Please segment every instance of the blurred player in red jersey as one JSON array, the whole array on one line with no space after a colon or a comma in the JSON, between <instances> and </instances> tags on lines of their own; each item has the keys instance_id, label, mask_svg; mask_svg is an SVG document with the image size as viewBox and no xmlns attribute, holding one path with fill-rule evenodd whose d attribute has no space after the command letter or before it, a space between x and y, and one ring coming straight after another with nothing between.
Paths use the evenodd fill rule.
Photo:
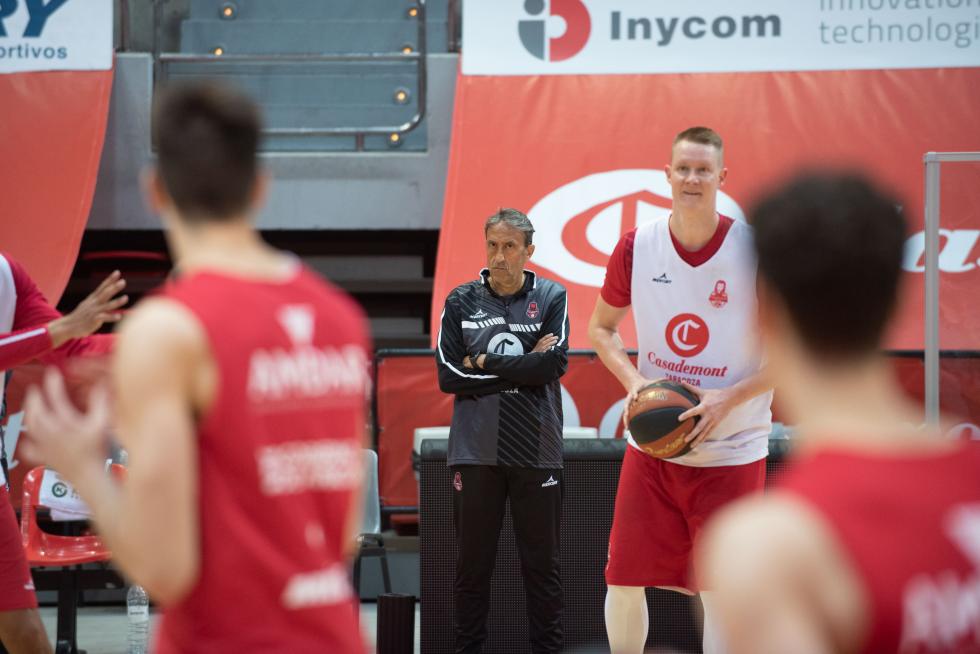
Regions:
<instances>
[{"instance_id":1,"label":"blurred player in red jersey","mask_svg":"<svg viewBox=\"0 0 980 654\"><path fill-rule=\"evenodd\" d=\"M753 654L846 652L922 653L980 652L980 443L945 440L938 428L917 428L922 412L905 399L879 349L895 303L907 228L896 202L861 177L836 173L819 173L797 178L763 201L753 213L761 282L762 326L780 398L799 435L793 464L772 493L732 504L708 527L699 551L700 569L716 592L727 641L735 653Z\"/></svg>"},{"instance_id":2,"label":"blurred player in red jersey","mask_svg":"<svg viewBox=\"0 0 980 654\"><path fill-rule=\"evenodd\" d=\"M116 429L130 459L127 480L120 486L103 473L100 455L111 413L105 392L94 391L89 412L81 414L67 403L60 376L49 370L42 388L29 392L26 409L33 452L69 478L89 505L119 567L165 608L156 652L326 652L363 654L364 648L357 624L357 600L349 583L345 554L353 544L364 465L363 450L370 343L365 318L353 301L289 256L264 244L251 221L267 184L256 163L261 122L255 104L237 92L213 83L174 87L157 94L153 124L159 159L147 180L149 200L164 221L178 276L160 294L141 303L122 324L113 369Z\"/></svg>"},{"instance_id":3,"label":"blurred player in red jersey","mask_svg":"<svg viewBox=\"0 0 980 654\"><path fill-rule=\"evenodd\" d=\"M50 305L22 265L8 256L0 254L0 402L3 398L7 371L19 365L35 360L57 365L65 363L69 358L102 355L110 350L112 339L111 335L93 335L103 324L115 322L121 317L117 310L127 302L127 296L117 296L126 285L118 271L111 274L71 313L62 315ZM0 642L13 654L51 651L51 646L37 610L37 602L31 577L21 542L20 531L11 505L6 480L7 462L4 458L0 478ZM11 459L14 453L4 451Z\"/></svg>"}]
</instances>

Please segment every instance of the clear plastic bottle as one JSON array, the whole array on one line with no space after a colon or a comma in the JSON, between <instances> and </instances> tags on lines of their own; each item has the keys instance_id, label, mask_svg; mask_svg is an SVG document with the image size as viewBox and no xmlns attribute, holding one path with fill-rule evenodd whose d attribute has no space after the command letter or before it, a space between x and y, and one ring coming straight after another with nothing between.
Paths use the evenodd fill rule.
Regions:
<instances>
[{"instance_id":1,"label":"clear plastic bottle","mask_svg":"<svg viewBox=\"0 0 980 654\"><path fill-rule=\"evenodd\" d=\"M148 650L149 622L149 599L145 590L141 586L131 585L127 593L128 637L128 654L145 654Z\"/></svg>"}]
</instances>

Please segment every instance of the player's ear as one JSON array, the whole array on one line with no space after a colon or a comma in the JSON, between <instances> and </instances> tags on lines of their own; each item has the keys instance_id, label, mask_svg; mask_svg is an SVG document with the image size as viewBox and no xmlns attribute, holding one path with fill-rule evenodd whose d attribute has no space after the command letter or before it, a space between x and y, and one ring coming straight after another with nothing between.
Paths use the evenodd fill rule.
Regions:
<instances>
[{"instance_id":1,"label":"player's ear","mask_svg":"<svg viewBox=\"0 0 980 654\"><path fill-rule=\"evenodd\" d=\"M527 256L529 259L532 255L535 249L535 245L531 244L526 247L527 252Z\"/></svg>"},{"instance_id":2,"label":"player's ear","mask_svg":"<svg viewBox=\"0 0 980 654\"><path fill-rule=\"evenodd\" d=\"M727 167L723 167L719 174L719 186L724 185L727 177L728 171Z\"/></svg>"},{"instance_id":3,"label":"player's ear","mask_svg":"<svg viewBox=\"0 0 980 654\"><path fill-rule=\"evenodd\" d=\"M269 172L261 168L256 175L251 192L250 205L250 209L255 211L261 208L265 203L270 185L271 178Z\"/></svg>"},{"instance_id":4,"label":"player's ear","mask_svg":"<svg viewBox=\"0 0 980 654\"><path fill-rule=\"evenodd\" d=\"M667 164L669 165L665 165L664 170L667 181L670 182L671 178L671 165Z\"/></svg>"},{"instance_id":5,"label":"player's ear","mask_svg":"<svg viewBox=\"0 0 980 654\"><path fill-rule=\"evenodd\" d=\"M153 213L160 215L164 213L172 204L169 194L166 189L159 171L156 167L150 166L144 169L140 176L140 180L144 196L148 205Z\"/></svg>"}]
</instances>

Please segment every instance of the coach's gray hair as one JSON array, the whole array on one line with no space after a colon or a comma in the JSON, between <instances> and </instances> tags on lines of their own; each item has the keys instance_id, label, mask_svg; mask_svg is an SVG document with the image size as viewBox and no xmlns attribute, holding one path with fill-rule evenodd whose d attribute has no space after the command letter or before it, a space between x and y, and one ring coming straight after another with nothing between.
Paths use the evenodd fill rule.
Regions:
<instances>
[{"instance_id":1,"label":"coach's gray hair","mask_svg":"<svg viewBox=\"0 0 980 654\"><path fill-rule=\"evenodd\" d=\"M523 232L525 239L525 246L531 245L534 229L532 224L526 214L518 210L511 208L501 208L487 219L485 225L485 237L491 226L500 223L504 223Z\"/></svg>"}]
</instances>

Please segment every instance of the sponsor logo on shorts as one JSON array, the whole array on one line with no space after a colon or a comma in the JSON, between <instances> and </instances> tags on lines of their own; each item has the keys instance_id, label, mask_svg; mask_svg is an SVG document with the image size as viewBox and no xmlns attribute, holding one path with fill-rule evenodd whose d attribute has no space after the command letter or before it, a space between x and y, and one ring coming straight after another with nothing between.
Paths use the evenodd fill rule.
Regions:
<instances>
[{"instance_id":1,"label":"sponsor logo on shorts","mask_svg":"<svg viewBox=\"0 0 980 654\"><path fill-rule=\"evenodd\" d=\"M543 483L542 483L541 487L548 487L558 485L558 481L554 479L554 477L553 476L549 476L548 480Z\"/></svg>"}]
</instances>

